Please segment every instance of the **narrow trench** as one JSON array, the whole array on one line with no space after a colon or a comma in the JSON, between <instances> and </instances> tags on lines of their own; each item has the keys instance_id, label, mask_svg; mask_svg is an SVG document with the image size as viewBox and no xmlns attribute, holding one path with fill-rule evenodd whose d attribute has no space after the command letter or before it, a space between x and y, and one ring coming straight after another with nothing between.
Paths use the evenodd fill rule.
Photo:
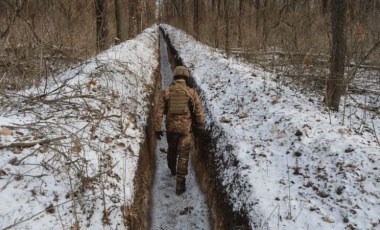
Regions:
<instances>
[{"instance_id":1,"label":"narrow trench","mask_svg":"<svg viewBox=\"0 0 380 230\"><path fill-rule=\"evenodd\" d=\"M211 229L210 218L210 214L205 196L201 191L196 178L195 173L190 160L189 169L189 173L186 178L187 191L183 194L179 196L175 194L176 179L175 176L171 176L170 171L167 166L166 158L167 146L166 135L159 141L157 141L156 150L156 167L151 194L151 230L162 229ZM162 79L161 88L163 89L172 83L172 66L167 46L162 34L160 34L160 51L161 75ZM163 130L165 126L163 123Z\"/></svg>"},{"instance_id":2,"label":"narrow trench","mask_svg":"<svg viewBox=\"0 0 380 230\"><path fill-rule=\"evenodd\" d=\"M141 151L135 179L135 197L132 205L123 209L125 224L129 229L150 229L154 230L165 229L193 229L236 230L252 229L249 225L246 210L234 210L228 192L228 185L224 185L222 176L226 166L224 160L219 158L216 150L217 140L211 137L214 128L212 125L202 138L195 137L194 147L190 155L189 174L186 179L187 191L179 197L175 193L176 178L171 175L166 162L167 145L165 136L159 141L155 139L153 127L155 107L151 106L149 114L148 124L145 128L147 138L141 145ZM154 92L150 97L150 101L157 103L160 90L172 83L172 66L183 65L182 61L175 49L171 45L169 40L165 35L163 30L160 34L160 67L155 74L156 81ZM200 92L195 82L190 81L188 85Z\"/></svg>"}]
</instances>

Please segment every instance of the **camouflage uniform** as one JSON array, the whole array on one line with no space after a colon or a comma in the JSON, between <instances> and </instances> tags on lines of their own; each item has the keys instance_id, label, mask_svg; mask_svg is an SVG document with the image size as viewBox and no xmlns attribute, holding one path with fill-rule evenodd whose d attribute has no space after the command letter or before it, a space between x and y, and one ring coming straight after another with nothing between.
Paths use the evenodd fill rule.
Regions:
<instances>
[{"instance_id":1,"label":"camouflage uniform","mask_svg":"<svg viewBox=\"0 0 380 230\"><path fill-rule=\"evenodd\" d=\"M188 172L189 153L190 153L192 141L192 127L199 129L203 129L204 123L204 114L198 94L194 90L187 86L185 80L182 79L174 81L174 84L168 87L161 93L156 113L155 131L160 133L163 115L164 113L166 116L166 126L168 146L168 151L167 158L168 166L172 173L172 175L176 175L177 185L176 192L179 194L185 191L185 183ZM174 107L177 105L175 99L175 93L179 93L190 97L187 98L192 98L193 104L191 107L189 103L183 108L182 114L173 114L170 107ZM190 109L193 109L193 113L191 113ZM195 121L195 125L191 123ZM193 114L193 119L190 115Z\"/></svg>"}]
</instances>

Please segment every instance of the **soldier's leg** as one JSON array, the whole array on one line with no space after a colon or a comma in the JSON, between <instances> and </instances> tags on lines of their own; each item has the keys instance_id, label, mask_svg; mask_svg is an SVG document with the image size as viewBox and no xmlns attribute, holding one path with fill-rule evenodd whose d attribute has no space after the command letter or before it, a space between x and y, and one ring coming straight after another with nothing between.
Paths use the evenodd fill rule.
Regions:
<instances>
[{"instance_id":1,"label":"soldier's leg","mask_svg":"<svg viewBox=\"0 0 380 230\"><path fill-rule=\"evenodd\" d=\"M179 137L178 134L171 133L167 133L168 151L167 156L167 160L168 166L171 171L172 176L173 175L176 175L177 160L178 152L178 141Z\"/></svg>"},{"instance_id":2,"label":"soldier's leg","mask_svg":"<svg viewBox=\"0 0 380 230\"><path fill-rule=\"evenodd\" d=\"M189 155L191 148L192 138L192 134L190 133L180 137L178 143L178 152L177 173L177 182L176 193L179 194L185 192L186 188L186 176L188 173L188 169Z\"/></svg>"}]
</instances>

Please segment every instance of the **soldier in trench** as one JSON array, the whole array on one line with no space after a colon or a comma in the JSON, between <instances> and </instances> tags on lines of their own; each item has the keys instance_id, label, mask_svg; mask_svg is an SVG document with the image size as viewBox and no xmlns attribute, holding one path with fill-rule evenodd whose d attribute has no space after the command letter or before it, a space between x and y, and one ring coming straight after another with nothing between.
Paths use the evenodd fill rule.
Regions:
<instances>
[{"instance_id":1,"label":"soldier in trench","mask_svg":"<svg viewBox=\"0 0 380 230\"><path fill-rule=\"evenodd\" d=\"M159 101L156 113L155 134L157 139L160 140L163 135L161 128L162 121L164 113L166 116L166 126L168 147L167 162L172 175L176 177L176 194L179 195L186 191L186 176L188 173L188 168L189 156L192 145L192 131L202 131L204 128L204 112L198 95L195 90L187 86L186 83L189 78L189 72L187 68L183 66L177 66L174 70L173 83L162 91Z\"/></svg>"}]
</instances>

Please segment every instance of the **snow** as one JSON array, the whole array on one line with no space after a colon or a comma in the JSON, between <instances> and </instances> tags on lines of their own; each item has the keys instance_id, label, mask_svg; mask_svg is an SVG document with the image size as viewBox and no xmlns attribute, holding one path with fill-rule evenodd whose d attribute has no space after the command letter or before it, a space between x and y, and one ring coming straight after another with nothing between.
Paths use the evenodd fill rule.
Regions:
<instances>
[{"instance_id":1,"label":"snow","mask_svg":"<svg viewBox=\"0 0 380 230\"><path fill-rule=\"evenodd\" d=\"M35 87L19 92L8 92L12 97L1 97L0 127L10 126L14 133L9 136L1 136L0 144L4 146L14 142L29 142L60 137L64 140L51 143L48 147L41 144L26 148L2 148L0 160L0 190L2 199L0 201L0 229L70 229L88 228L93 229L124 229L122 208L131 204L133 198L135 173L140 151L140 144L144 141L145 129L150 103L147 99L153 93L154 73L158 66L158 26L154 25L134 39L112 47L88 61L42 83L40 87ZM91 80L96 80L95 84L91 85Z\"/></svg>"},{"instance_id":2,"label":"snow","mask_svg":"<svg viewBox=\"0 0 380 230\"><path fill-rule=\"evenodd\" d=\"M375 135L380 136L380 116L353 106L352 101L347 101L346 114L329 111L324 108L320 98L300 93L281 83L278 77L282 77L281 72L277 75L267 72L256 66L234 58L229 58L220 51L201 44L189 35L168 25L161 25L167 34L185 65L189 68L201 94L202 100L207 112L207 129L217 141L216 147L220 173L224 185L230 194L229 199L234 206L235 211L243 210L248 213L251 227L258 229L378 229L380 225L380 169L379 165L380 155L380 147Z\"/></svg>"}]
</instances>

